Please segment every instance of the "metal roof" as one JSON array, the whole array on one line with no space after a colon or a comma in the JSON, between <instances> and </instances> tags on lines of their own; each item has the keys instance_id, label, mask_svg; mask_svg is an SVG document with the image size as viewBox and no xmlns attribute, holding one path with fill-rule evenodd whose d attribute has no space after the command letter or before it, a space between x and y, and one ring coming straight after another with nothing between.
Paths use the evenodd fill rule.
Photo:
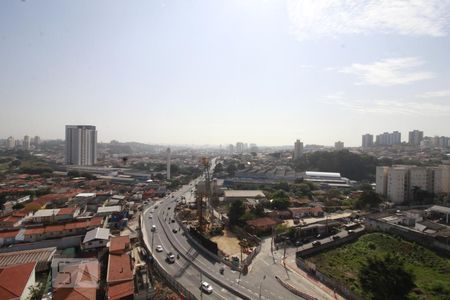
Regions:
<instances>
[{"instance_id":1,"label":"metal roof","mask_svg":"<svg viewBox=\"0 0 450 300\"><path fill-rule=\"evenodd\" d=\"M4 253L0 253L0 267L5 266L11 265L20 264L31 262L37 262L36 270L37 272L49 269L49 263L53 257L56 251L56 247L50 247L48 248L43 248L31 250L17 251Z\"/></svg>"},{"instance_id":2,"label":"metal roof","mask_svg":"<svg viewBox=\"0 0 450 300\"><path fill-rule=\"evenodd\" d=\"M339 178L341 177L340 173L332 172L324 172L310 171L306 171L305 174L306 176L321 177L330 177Z\"/></svg>"},{"instance_id":3,"label":"metal roof","mask_svg":"<svg viewBox=\"0 0 450 300\"><path fill-rule=\"evenodd\" d=\"M102 228L98 227L88 232L87 232L83 241L83 243L98 239L103 240L109 240L110 234L110 230L106 228Z\"/></svg>"}]
</instances>

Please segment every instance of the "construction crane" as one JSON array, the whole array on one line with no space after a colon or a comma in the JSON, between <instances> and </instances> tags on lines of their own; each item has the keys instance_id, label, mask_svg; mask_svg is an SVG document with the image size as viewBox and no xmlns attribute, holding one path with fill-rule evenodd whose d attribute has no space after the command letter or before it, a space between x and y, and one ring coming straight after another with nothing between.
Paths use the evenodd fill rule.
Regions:
<instances>
[{"instance_id":1,"label":"construction crane","mask_svg":"<svg viewBox=\"0 0 450 300\"><path fill-rule=\"evenodd\" d=\"M202 233L205 229L205 218L204 214L203 205L203 199L206 198L206 205L207 209L211 210L212 208L210 202L211 197L210 178L210 173L209 171L210 167L210 163L208 157L202 157L200 161L204 168L205 180L205 188L203 192L198 193L196 200L197 200L197 214L199 225L199 229ZM210 220L214 214L210 210L209 215Z\"/></svg>"}]
</instances>

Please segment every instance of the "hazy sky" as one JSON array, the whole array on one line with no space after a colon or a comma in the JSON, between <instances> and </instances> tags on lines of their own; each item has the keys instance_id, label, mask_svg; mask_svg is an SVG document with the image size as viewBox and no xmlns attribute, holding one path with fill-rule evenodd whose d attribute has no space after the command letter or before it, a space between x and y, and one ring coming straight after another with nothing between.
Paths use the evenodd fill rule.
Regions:
<instances>
[{"instance_id":1,"label":"hazy sky","mask_svg":"<svg viewBox=\"0 0 450 300\"><path fill-rule=\"evenodd\" d=\"M65 124L91 124L97 126L99 141L117 140L175 144L223 144L241 141L263 145L291 144L298 138L307 144L331 144L340 139L348 146L361 144L361 134L400 130L404 141L409 130L420 129L427 135L450 135L450 0L399 1L393 0L300 0L146 1L79 1L6 0L0 3L0 137L31 135L39 135L43 138L63 138Z\"/></svg>"}]
</instances>

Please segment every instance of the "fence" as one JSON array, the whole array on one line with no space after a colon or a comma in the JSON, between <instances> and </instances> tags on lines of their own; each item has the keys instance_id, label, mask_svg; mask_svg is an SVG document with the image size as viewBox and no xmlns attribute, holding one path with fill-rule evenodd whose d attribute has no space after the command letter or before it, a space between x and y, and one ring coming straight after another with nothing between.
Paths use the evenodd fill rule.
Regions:
<instances>
[{"instance_id":1,"label":"fence","mask_svg":"<svg viewBox=\"0 0 450 300\"><path fill-rule=\"evenodd\" d=\"M311 275L331 289L338 292L341 295L345 297L345 299L352 300L362 300L362 298L349 289L344 285L331 278L324 274L319 271L313 263L307 262L299 257L296 258L296 263L299 268Z\"/></svg>"}]
</instances>

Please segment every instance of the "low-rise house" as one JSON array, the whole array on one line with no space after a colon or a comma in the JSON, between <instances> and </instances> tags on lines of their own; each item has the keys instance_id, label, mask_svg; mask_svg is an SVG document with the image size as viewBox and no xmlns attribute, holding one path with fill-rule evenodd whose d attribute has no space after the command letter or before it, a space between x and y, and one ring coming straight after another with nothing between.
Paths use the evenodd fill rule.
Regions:
<instances>
[{"instance_id":1,"label":"low-rise house","mask_svg":"<svg viewBox=\"0 0 450 300\"><path fill-rule=\"evenodd\" d=\"M246 221L247 226L247 230L252 233L258 234L267 233L271 232L272 228L279 223L273 219L269 217L261 217L263 218L259 218L251 220Z\"/></svg>"},{"instance_id":2,"label":"low-rise house","mask_svg":"<svg viewBox=\"0 0 450 300\"><path fill-rule=\"evenodd\" d=\"M38 272L46 271L50 268L50 264L56 251L56 247L50 247L46 248L41 248L29 250L16 251L0 253L0 268L3 267L13 265L29 263L31 262L36 263L35 271Z\"/></svg>"},{"instance_id":3,"label":"low-rise house","mask_svg":"<svg viewBox=\"0 0 450 300\"><path fill-rule=\"evenodd\" d=\"M15 299L25 300L29 298L30 294L30 287L35 284L35 270L36 262L31 262L29 263L21 264L9 266L0 267L0 299L5 300L17 300Z\"/></svg>"},{"instance_id":4,"label":"low-rise house","mask_svg":"<svg viewBox=\"0 0 450 300\"><path fill-rule=\"evenodd\" d=\"M13 228L21 224L21 223L24 219L26 217L27 213L22 211L13 211L11 215L0 218L0 228Z\"/></svg>"},{"instance_id":5,"label":"low-rise house","mask_svg":"<svg viewBox=\"0 0 450 300\"><path fill-rule=\"evenodd\" d=\"M52 277L53 299L56 300L95 300L100 277L100 267L99 262L95 259L72 260L68 261L67 259L54 259L52 263Z\"/></svg>"},{"instance_id":6,"label":"low-rise house","mask_svg":"<svg viewBox=\"0 0 450 300\"><path fill-rule=\"evenodd\" d=\"M110 254L108 258L108 265L106 281L107 283L107 300L126 299L133 299L134 291L134 283L133 268L132 264L131 259L128 253L121 254Z\"/></svg>"},{"instance_id":7,"label":"low-rise house","mask_svg":"<svg viewBox=\"0 0 450 300\"><path fill-rule=\"evenodd\" d=\"M288 208L292 215L292 218L297 219L295 218L315 217L323 217L324 213L322 208L318 206L314 207L304 207Z\"/></svg>"},{"instance_id":8,"label":"low-rise house","mask_svg":"<svg viewBox=\"0 0 450 300\"><path fill-rule=\"evenodd\" d=\"M98 207L97 211L97 215L100 216L108 216L114 213L119 213L122 211L122 207L119 205L115 206L108 206Z\"/></svg>"},{"instance_id":9,"label":"low-rise house","mask_svg":"<svg viewBox=\"0 0 450 300\"><path fill-rule=\"evenodd\" d=\"M235 201L236 200L240 200L244 201L247 199L256 199L260 200L265 199L265 194L260 190L228 190L224 191L224 201L229 202Z\"/></svg>"},{"instance_id":10,"label":"low-rise house","mask_svg":"<svg viewBox=\"0 0 450 300\"><path fill-rule=\"evenodd\" d=\"M47 224L59 222L70 221L74 219L78 215L79 211L77 208L59 208L55 209L41 209L36 211L30 218L32 222L37 223L43 223Z\"/></svg>"},{"instance_id":11,"label":"low-rise house","mask_svg":"<svg viewBox=\"0 0 450 300\"><path fill-rule=\"evenodd\" d=\"M0 231L0 246L8 245L12 244L16 242L16 237L18 234L20 230L16 229L18 230L2 231Z\"/></svg>"},{"instance_id":12,"label":"low-rise house","mask_svg":"<svg viewBox=\"0 0 450 300\"><path fill-rule=\"evenodd\" d=\"M91 229L93 230L87 232L83 240L81 247L83 250L96 249L106 247L109 241L110 235L110 230L106 228L102 228L98 227L94 229Z\"/></svg>"},{"instance_id":13,"label":"low-rise house","mask_svg":"<svg viewBox=\"0 0 450 300\"><path fill-rule=\"evenodd\" d=\"M109 252L112 254L121 254L125 253L131 249L130 237L127 235L128 236L123 236L111 237L109 247Z\"/></svg>"}]
</instances>

